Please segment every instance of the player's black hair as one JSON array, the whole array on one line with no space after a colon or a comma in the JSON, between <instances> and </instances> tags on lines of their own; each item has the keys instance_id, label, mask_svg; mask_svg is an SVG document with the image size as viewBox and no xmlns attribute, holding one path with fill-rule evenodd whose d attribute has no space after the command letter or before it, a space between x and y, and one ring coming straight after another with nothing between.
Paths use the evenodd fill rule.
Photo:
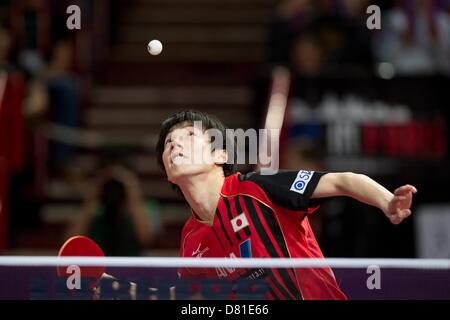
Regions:
<instances>
[{"instance_id":1,"label":"player's black hair","mask_svg":"<svg viewBox=\"0 0 450 320\"><path fill-rule=\"evenodd\" d=\"M193 125L195 121L201 121L203 130L205 131L209 129L216 129L220 131L223 138L222 147L225 151L227 145L235 148L235 143L231 141L227 144L227 140L228 139L226 132L227 127L216 117L205 113L193 110L187 110L176 113L168 118L162 123L156 148L157 161L160 167L164 170L164 166L162 158L163 150L164 152L165 140L167 135L175 125L182 123L187 123ZM236 167L234 159L228 159L227 163L223 164L223 168L224 176L228 176L236 172ZM232 153L236 158L236 153L234 149Z\"/></svg>"}]
</instances>

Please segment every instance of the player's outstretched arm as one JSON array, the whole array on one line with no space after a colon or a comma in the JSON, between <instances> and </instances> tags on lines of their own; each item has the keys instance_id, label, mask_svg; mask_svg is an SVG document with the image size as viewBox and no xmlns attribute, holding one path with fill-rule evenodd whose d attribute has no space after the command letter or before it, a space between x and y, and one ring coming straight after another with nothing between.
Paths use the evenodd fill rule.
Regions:
<instances>
[{"instance_id":1,"label":"player's outstretched arm","mask_svg":"<svg viewBox=\"0 0 450 320\"><path fill-rule=\"evenodd\" d=\"M359 201L376 207L382 210L393 224L397 224L401 223L403 219L407 218L411 213L412 195L418 191L413 185L405 185L398 188L392 193L384 187L372 179L365 175L348 172L342 173L329 173L322 176L311 198L320 198L338 196L349 196Z\"/></svg>"}]
</instances>

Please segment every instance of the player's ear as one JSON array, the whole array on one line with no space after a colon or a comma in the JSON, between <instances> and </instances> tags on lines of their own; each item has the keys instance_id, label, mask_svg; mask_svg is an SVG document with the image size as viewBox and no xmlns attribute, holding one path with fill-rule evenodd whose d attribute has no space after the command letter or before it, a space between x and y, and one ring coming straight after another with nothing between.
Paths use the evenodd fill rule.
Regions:
<instances>
[{"instance_id":1,"label":"player's ear","mask_svg":"<svg viewBox=\"0 0 450 320\"><path fill-rule=\"evenodd\" d=\"M213 154L214 162L221 165L226 163L228 159L228 154L226 150L224 149L217 149L213 151Z\"/></svg>"}]
</instances>

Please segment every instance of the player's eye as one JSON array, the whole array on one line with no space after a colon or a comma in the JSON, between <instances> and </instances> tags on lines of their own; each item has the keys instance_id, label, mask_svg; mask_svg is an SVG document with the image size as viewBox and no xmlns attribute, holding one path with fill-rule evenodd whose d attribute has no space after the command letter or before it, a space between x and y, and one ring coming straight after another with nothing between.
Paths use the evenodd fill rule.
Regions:
<instances>
[{"instance_id":1,"label":"player's eye","mask_svg":"<svg viewBox=\"0 0 450 320\"><path fill-rule=\"evenodd\" d=\"M171 143L171 139L167 139L165 143L165 145L169 145L167 144Z\"/></svg>"}]
</instances>

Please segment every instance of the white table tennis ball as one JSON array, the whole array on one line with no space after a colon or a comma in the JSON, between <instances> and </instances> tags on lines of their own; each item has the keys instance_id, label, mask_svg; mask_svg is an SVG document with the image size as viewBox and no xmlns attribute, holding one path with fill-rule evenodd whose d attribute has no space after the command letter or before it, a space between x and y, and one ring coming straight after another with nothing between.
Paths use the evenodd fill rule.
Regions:
<instances>
[{"instance_id":1,"label":"white table tennis ball","mask_svg":"<svg viewBox=\"0 0 450 320\"><path fill-rule=\"evenodd\" d=\"M149 53L153 55L159 55L162 51L163 47L161 42L158 40L151 40L148 44L147 48Z\"/></svg>"}]
</instances>

